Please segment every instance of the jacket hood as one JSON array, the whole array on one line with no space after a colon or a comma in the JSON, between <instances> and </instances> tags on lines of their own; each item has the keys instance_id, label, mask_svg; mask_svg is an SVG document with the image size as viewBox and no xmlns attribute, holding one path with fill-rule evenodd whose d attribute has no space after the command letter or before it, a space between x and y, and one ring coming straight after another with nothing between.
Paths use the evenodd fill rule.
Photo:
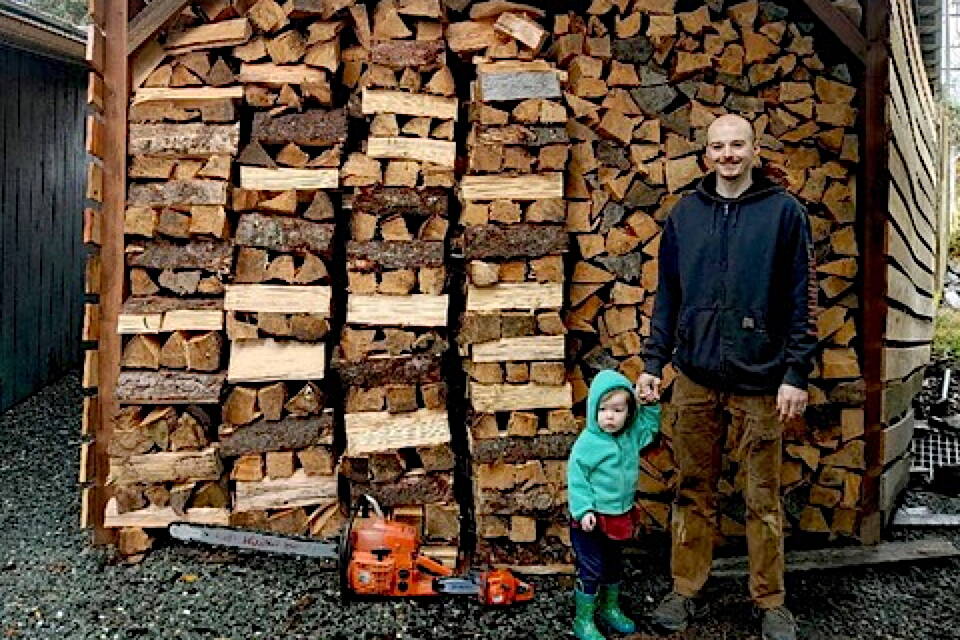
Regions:
<instances>
[{"instance_id":1,"label":"jacket hood","mask_svg":"<svg viewBox=\"0 0 960 640\"><path fill-rule=\"evenodd\" d=\"M734 228L739 224L742 206L747 206L753 201L771 194L785 191L784 187L768 178L760 169L752 169L752 184L741 194L735 198L725 198L719 195L716 188L717 182L716 172L711 172L701 179L696 188L696 193L710 207L711 213L710 229L712 234L717 234L722 226L721 215L730 215Z\"/></svg>"},{"instance_id":2,"label":"jacket hood","mask_svg":"<svg viewBox=\"0 0 960 640\"><path fill-rule=\"evenodd\" d=\"M633 395L633 385L627 377L613 370L602 370L596 376L590 385L587 406L587 429L596 433L610 435L600 429L597 417L600 402L603 397L610 392L617 389L623 389ZM625 431L639 420L639 413L635 408L628 418L621 432Z\"/></svg>"},{"instance_id":3,"label":"jacket hood","mask_svg":"<svg viewBox=\"0 0 960 640\"><path fill-rule=\"evenodd\" d=\"M696 192L712 202L727 203L741 203L775 192L781 192L785 190L783 186L775 182L768 177L759 169L752 169L752 183L745 192L736 198L730 199L722 197L717 193L717 179L716 172L710 172L699 181L696 188Z\"/></svg>"}]
</instances>

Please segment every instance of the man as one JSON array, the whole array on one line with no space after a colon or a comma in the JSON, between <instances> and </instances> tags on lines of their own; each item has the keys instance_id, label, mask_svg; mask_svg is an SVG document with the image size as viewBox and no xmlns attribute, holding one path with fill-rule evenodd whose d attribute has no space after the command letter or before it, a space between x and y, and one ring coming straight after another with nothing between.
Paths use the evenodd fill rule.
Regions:
<instances>
[{"instance_id":1,"label":"man","mask_svg":"<svg viewBox=\"0 0 960 640\"><path fill-rule=\"evenodd\" d=\"M750 595L763 614L762 629L765 640L794 640L797 625L784 604L783 516L779 488L783 422L803 414L807 401L806 387L812 352L816 342L812 313L816 295L809 224L801 203L753 168L758 150L750 123L738 115L724 115L713 122L707 131L706 161L713 171L703 178L695 191L678 202L665 225L660 246L659 281L651 328L644 355L645 371L637 380L637 393L642 401L659 400L662 369L671 360L679 372L671 396L676 418L673 441L678 477L671 527L673 592L668 594L653 613L653 621L667 631L682 631L696 612L695 598L709 577L716 529L716 488L725 441L734 443L730 456L745 473L746 530L750 570Z\"/></svg>"}]
</instances>

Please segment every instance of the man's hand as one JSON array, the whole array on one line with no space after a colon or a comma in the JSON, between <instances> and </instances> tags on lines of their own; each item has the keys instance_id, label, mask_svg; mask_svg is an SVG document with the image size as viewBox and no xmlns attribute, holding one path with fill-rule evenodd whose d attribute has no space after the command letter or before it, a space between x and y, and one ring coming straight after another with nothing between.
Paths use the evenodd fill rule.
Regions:
<instances>
[{"instance_id":1,"label":"man's hand","mask_svg":"<svg viewBox=\"0 0 960 640\"><path fill-rule=\"evenodd\" d=\"M806 408L808 397L807 391L785 383L783 383L779 388L777 396L777 407L779 418L782 422L801 416Z\"/></svg>"},{"instance_id":2,"label":"man's hand","mask_svg":"<svg viewBox=\"0 0 960 640\"><path fill-rule=\"evenodd\" d=\"M644 371L638 378L635 391L636 395L640 402L645 403L655 402L659 400L661 391L660 387L661 383L661 378L655 376Z\"/></svg>"},{"instance_id":3,"label":"man's hand","mask_svg":"<svg viewBox=\"0 0 960 640\"><path fill-rule=\"evenodd\" d=\"M586 532L591 532L596 525L596 517L593 512L589 512L584 515L580 522L581 528Z\"/></svg>"}]
</instances>

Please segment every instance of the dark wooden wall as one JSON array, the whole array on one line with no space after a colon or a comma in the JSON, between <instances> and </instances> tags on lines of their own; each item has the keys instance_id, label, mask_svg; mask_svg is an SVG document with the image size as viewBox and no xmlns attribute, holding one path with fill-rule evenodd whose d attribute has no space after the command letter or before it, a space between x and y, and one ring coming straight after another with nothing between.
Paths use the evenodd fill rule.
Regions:
<instances>
[{"instance_id":1,"label":"dark wooden wall","mask_svg":"<svg viewBox=\"0 0 960 640\"><path fill-rule=\"evenodd\" d=\"M79 362L84 268L82 237L82 215L85 177L84 120L86 74L84 67L56 60L0 45L0 212L0 411L26 397Z\"/></svg>"}]
</instances>

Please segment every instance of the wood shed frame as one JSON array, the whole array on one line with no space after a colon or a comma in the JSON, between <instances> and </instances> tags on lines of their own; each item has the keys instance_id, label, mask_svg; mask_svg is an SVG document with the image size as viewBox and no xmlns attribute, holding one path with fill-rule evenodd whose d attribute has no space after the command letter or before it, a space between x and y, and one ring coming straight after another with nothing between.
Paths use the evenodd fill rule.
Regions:
<instances>
[{"instance_id":1,"label":"wood shed frame","mask_svg":"<svg viewBox=\"0 0 960 640\"><path fill-rule=\"evenodd\" d=\"M913 421L910 404L920 387L924 367L929 358L936 290L943 269L947 231L946 203L937 193L946 170L941 116L925 78L910 0L864 0L862 29L827 0L802 1L849 52L853 63L863 68L860 156L862 163L857 184L857 235L862 248L860 265L862 409L844 410L844 424L864 431L866 467L857 536L864 543L875 543L909 474L909 444ZM96 348L87 352L82 383L88 392L84 402L83 495L82 526L92 529L94 543L114 542L117 531L103 527L103 511L109 497L107 448L118 406L114 393L120 367L121 341L116 329L123 292L123 217L126 199L127 115L131 76L139 76L164 52L150 38L189 4L187 0L155 0L136 12L132 8L140 3L91 0L92 21L87 54L91 67L87 150L93 157L89 174L92 200L100 204L87 212L85 240L98 247L87 268L89 293L97 296L97 303L88 307L84 335L97 341Z\"/></svg>"}]
</instances>

